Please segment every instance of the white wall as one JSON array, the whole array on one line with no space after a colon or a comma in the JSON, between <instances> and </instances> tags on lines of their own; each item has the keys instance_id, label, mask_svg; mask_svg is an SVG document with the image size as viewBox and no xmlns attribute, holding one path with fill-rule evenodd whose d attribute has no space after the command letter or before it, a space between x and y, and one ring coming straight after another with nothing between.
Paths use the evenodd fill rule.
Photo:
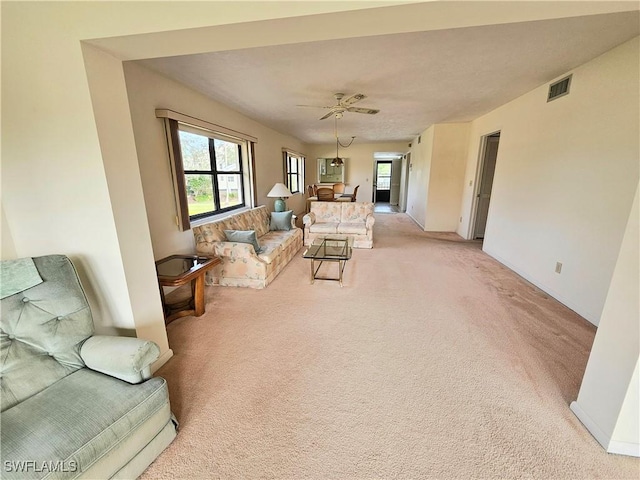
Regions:
<instances>
[{"instance_id":1,"label":"white wall","mask_svg":"<svg viewBox=\"0 0 640 480\"><path fill-rule=\"evenodd\" d=\"M458 227L468 147L470 126L467 122L459 124L438 124L434 125L433 149L431 157L431 169L429 177L428 195L425 227L425 231L437 231L454 232Z\"/></svg>"},{"instance_id":2,"label":"white wall","mask_svg":"<svg viewBox=\"0 0 640 480\"><path fill-rule=\"evenodd\" d=\"M346 169L345 174L346 192L352 192L355 186L359 185L357 200L364 202L372 202L372 183L374 171L374 152L403 152L408 150L408 144L403 142L379 143L367 143L359 144L357 138L349 148L339 150L340 158L348 158L345 162ZM335 157L335 144L333 145L307 145L306 150L308 164L314 167L307 168L305 185L318 183L316 164L316 158L330 158Z\"/></svg>"},{"instance_id":3,"label":"white wall","mask_svg":"<svg viewBox=\"0 0 640 480\"><path fill-rule=\"evenodd\" d=\"M618 451L623 450L619 447L623 446L625 453L640 457L640 359L636 364L633 374L630 380L627 392L623 401L616 425L612 435L612 439L615 443L613 448L617 447Z\"/></svg>"},{"instance_id":4,"label":"white wall","mask_svg":"<svg viewBox=\"0 0 640 480\"><path fill-rule=\"evenodd\" d=\"M500 130L501 135L484 245L484 250L592 322L598 324L618 253L639 175L639 42L636 38L573 70L570 94L547 103L548 85L544 85L472 122L463 198L463 223L457 233L468 238L481 136ZM557 262L563 262L562 274L553 273Z\"/></svg>"},{"instance_id":5,"label":"white wall","mask_svg":"<svg viewBox=\"0 0 640 480\"><path fill-rule=\"evenodd\" d=\"M121 329L132 335L135 328L108 189L89 92L82 52L69 30L62 34L59 27L66 23L66 16L51 6L17 3L2 3L2 118L2 191L3 207L18 256L35 256L60 253L69 255L74 262L88 294L97 330L104 332Z\"/></svg>"},{"instance_id":6,"label":"white wall","mask_svg":"<svg viewBox=\"0 0 640 480\"><path fill-rule=\"evenodd\" d=\"M468 123L458 123L456 124L434 124L412 141L411 156L412 167L409 173L409 189L407 207L407 213L426 231L456 231L459 223L459 216L465 171L470 127Z\"/></svg>"},{"instance_id":7,"label":"white wall","mask_svg":"<svg viewBox=\"0 0 640 480\"><path fill-rule=\"evenodd\" d=\"M406 213L424 229L426 225L426 219L428 192L431 170L435 126L431 126L411 142L411 160L409 172L407 204Z\"/></svg>"},{"instance_id":8,"label":"white wall","mask_svg":"<svg viewBox=\"0 0 640 480\"><path fill-rule=\"evenodd\" d=\"M267 204L271 210L275 199L265 197L275 183L284 181L282 148L287 147L304 154L304 145L295 138L278 133L236 112L185 86L135 63L127 62L124 68L136 146L154 255L156 260L175 253L192 253L196 250L192 230L182 232L175 223L176 212L171 172L163 120L155 117L155 108L165 108L189 115L218 125L256 137L258 141L255 146L257 205ZM287 200L287 207L302 215L306 204L304 194L297 194Z\"/></svg>"},{"instance_id":9,"label":"white wall","mask_svg":"<svg viewBox=\"0 0 640 480\"><path fill-rule=\"evenodd\" d=\"M640 253L638 247L640 243L640 209L639 205L640 183L637 184L633 207L629 215L620 251L596 336L591 352L577 400L571 405L572 409L599 442L610 452L640 456L640 436L639 432L640 414L638 367L640 356Z\"/></svg>"},{"instance_id":10,"label":"white wall","mask_svg":"<svg viewBox=\"0 0 640 480\"><path fill-rule=\"evenodd\" d=\"M1 247L0 255L0 259L7 260L14 259L18 257L10 230L5 215L4 208L0 206L1 214L1 219L0 230L1 238L0 249Z\"/></svg>"},{"instance_id":11,"label":"white wall","mask_svg":"<svg viewBox=\"0 0 640 480\"><path fill-rule=\"evenodd\" d=\"M92 95L93 110L103 159L110 159L104 166L118 243L126 282L128 301L130 308L127 312L127 323L133 326L137 337L156 341L163 355L163 362L171 356L163 323L164 316L158 288L148 288L150 282L157 277L150 249L151 242L141 187L141 181L137 160L122 67L122 62L94 47L85 44L82 48L91 92L101 88L110 93L102 96ZM120 118L119 122L113 122L113 118Z\"/></svg>"}]
</instances>

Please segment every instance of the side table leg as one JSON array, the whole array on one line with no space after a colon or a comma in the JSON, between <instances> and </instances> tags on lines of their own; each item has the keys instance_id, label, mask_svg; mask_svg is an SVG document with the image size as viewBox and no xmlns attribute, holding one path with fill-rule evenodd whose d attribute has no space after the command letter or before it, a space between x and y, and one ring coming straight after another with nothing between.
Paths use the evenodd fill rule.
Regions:
<instances>
[{"instance_id":1,"label":"side table leg","mask_svg":"<svg viewBox=\"0 0 640 480\"><path fill-rule=\"evenodd\" d=\"M194 280L195 284L194 294L194 298L195 316L202 316L205 312L204 287L204 272Z\"/></svg>"},{"instance_id":2,"label":"side table leg","mask_svg":"<svg viewBox=\"0 0 640 480\"><path fill-rule=\"evenodd\" d=\"M314 270L314 259L312 258L310 263L311 267L310 273L310 279L312 285L314 282L315 277Z\"/></svg>"}]
</instances>

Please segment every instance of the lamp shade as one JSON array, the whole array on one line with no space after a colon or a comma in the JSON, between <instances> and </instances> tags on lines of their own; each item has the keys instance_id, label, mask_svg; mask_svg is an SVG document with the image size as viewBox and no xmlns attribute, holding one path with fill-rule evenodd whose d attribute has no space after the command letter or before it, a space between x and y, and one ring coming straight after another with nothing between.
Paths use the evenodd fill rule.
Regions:
<instances>
[{"instance_id":1,"label":"lamp shade","mask_svg":"<svg viewBox=\"0 0 640 480\"><path fill-rule=\"evenodd\" d=\"M279 198L286 198L292 196L292 194L288 188L282 183L276 183L267 195L267 197L274 198L272 197Z\"/></svg>"},{"instance_id":2,"label":"lamp shade","mask_svg":"<svg viewBox=\"0 0 640 480\"><path fill-rule=\"evenodd\" d=\"M276 183L267 195L267 197L277 197L274 203L274 210L277 212L283 212L286 208L286 204L284 198L289 198L292 194L288 188L282 183Z\"/></svg>"}]
</instances>

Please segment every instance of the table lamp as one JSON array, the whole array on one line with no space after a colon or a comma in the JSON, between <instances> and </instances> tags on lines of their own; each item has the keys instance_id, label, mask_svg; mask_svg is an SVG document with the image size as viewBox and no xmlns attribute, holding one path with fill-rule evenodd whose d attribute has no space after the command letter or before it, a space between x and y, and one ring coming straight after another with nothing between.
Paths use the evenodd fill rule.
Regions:
<instances>
[{"instance_id":1,"label":"table lamp","mask_svg":"<svg viewBox=\"0 0 640 480\"><path fill-rule=\"evenodd\" d=\"M282 183L276 183L267 196L271 198L275 197L277 198L274 203L274 210L277 212L283 212L286 208L286 204L284 199L290 197L292 194L288 188Z\"/></svg>"}]
</instances>

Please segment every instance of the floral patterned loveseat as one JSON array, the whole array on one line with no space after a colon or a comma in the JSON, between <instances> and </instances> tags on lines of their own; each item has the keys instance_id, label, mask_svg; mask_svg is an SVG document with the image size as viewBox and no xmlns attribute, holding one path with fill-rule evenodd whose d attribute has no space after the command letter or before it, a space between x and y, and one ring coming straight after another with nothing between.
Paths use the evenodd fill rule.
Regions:
<instances>
[{"instance_id":1,"label":"floral patterned loveseat","mask_svg":"<svg viewBox=\"0 0 640 480\"><path fill-rule=\"evenodd\" d=\"M290 261L302 246L302 229L295 227L295 216L293 217L291 230L270 231L271 214L264 205L250 210L237 213L219 220L193 227L197 255L216 256L223 262L206 273L206 285L247 287L260 289L266 287ZM228 242L224 230L255 230L262 251L256 254L253 244Z\"/></svg>"},{"instance_id":2,"label":"floral patterned loveseat","mask_svg":"<svg viewBox=\"0 0 640 480\"><path fill-rule=\"evenodd\" d=\"M334 238L346 238L351 240L351 245L355 248L373 248L373 227L375 220L373 214L374 204L370 202L327 202L315 201L310 204L310 212L303 217L304 229L304 243L307 247L317 238L329 237Z\"/></svg>"}]
</instances>

